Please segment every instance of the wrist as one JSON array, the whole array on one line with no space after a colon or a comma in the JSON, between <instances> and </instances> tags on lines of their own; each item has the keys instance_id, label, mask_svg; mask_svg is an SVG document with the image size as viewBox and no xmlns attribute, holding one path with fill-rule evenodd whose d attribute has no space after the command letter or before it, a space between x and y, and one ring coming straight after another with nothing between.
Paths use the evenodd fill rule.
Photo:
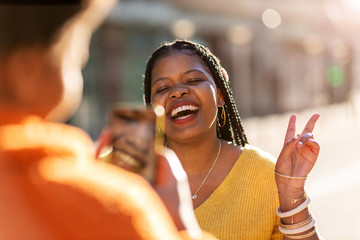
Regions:
<instances>
[{"instance_id":1,"label":"wrist","mask_svg":"<svg viewBox=\"0 0 360 240\"><path fill-rule=\"evenodd\" d=\"M279 195L282 195L286 196L290 198L298 198L305 194L305 190L304 186L299 187L287 186L280 186L279 188L278 186L278 191ZM282 196L278 196L280 197Z\"/></svg>"},{"instance_id":2,"label":"wrist","mask_svg":"<svg viewBox=\"0 0 360 240\"><path fill-rule=\"evenodd\" d=\"M292 192L297 193L301 193L301 195L304 191L305 182L307 177L297 177L289 176L281 174L276 171L275 172L275 179L277 187L280 193L286 194L284 193L292 194Z\"/></svg>"},{"instance_id":3,"label":"wrist","mask_svg":"<svg viewBox=\"0 0 360 240\"><path fill-rule=\"evenodd\" d=\"M310 201L310 198L305 194L296 199L290 198L281 194L279 194L280 202L280 204L277 211L281 213L280 214L277 212L277 215L283 219L281 220L285 223L293 224L297 222L302 221L309 216L309 212L307 207Z\"/></svg>"},{"instance_id":4,"label":"wrist","mask_svg":"<svg viewBox=\"0 0 360 240\"><path fill-rule=\"evenodd\" d=\"M297 182L293 181L290 181L286 183L276 181L277 188L279 193L282 194L283 194L289 197L294 198L298 197L304 194L305 192L305 187L304 182L302 183Z\"/></svg>"}]
</instances>

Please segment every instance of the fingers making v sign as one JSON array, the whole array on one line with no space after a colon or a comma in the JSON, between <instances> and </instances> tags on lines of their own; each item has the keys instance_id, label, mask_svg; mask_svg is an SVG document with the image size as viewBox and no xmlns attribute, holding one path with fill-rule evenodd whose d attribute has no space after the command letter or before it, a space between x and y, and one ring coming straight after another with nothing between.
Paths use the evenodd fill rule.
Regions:
<instances>
[{"instance_id":1,"label":"fingers making v sign","mask_svg":"<svg viewBox=\"0 0 360 240\"><path fill-rule=\"evenodd\" d=\"M298 188L304 186L305 181L297 181L300 180L304 180L313 168L318 158L320 148L319 144L315 141L312 133L316 123L320 116L319 114L313 114L311 118L308 121L301 134L296 134L296 115L291 115L285 137L283 148L277 160L275 171L277 175L276 180L279 190L282 190L279 188L285 188L289 190L288 187L293 187ZM287 176L289 177L281 177L281 175Z\"/></svg>"}]
</instances>

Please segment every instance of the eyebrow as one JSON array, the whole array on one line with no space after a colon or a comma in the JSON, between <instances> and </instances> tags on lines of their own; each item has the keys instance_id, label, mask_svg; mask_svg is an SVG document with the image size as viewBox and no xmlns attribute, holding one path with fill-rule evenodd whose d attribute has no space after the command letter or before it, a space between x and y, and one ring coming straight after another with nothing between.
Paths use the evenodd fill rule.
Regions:
<instances>
[{"instance_id":1,"label":"eyebrow","mask_svg":"<svg viewBox=\"0 0 360 240\"><path fill-rule=\"evenodd\" d=\"M168 77L163 77L159 78L153 81L154 82L150 85L153 86L157 83L157 82L168 79Z\"/></svg>"},{"instance_id":2,"label":"eyebrow","mask_svg":"<svg viewBox=\"0 0 360 240\"><path fill-rule=\"evenodd\" d=\"M112 114L115 116L118 117L125 117L137 119L147 118L151 118L153 117L152 112L146 111L145 112L141 110L133 110L123 111L119 110L121 111L116 111Z\"/></svg>"},{"instance_id":3,"label":"eyebrow","mask_svg":"<svg viewBox=\"0 0 360 240\"><path fill-rule=\"evenodd\" d=\"M191 69L187 71L182 74L183 75L185 75L193 72L197 72L202 74L205 75L203 72L197 69ZM159 81L165 80L170 78L166 77L161 77L153 81L152 85L151 86L155 85L155 83L157 83Z\"/></svg>"}]
</instances>

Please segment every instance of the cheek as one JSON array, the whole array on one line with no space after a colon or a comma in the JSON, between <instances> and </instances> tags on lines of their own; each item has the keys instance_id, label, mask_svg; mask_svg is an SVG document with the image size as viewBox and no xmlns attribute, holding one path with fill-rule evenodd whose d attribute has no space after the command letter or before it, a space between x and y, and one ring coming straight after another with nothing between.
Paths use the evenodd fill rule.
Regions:
<instances>
[{"instance_id":1,"label":"cheek","mask_svg":"<svg viewBox=\"0 0 360 240\"><path fill-rule=\"evenodd\" d=\"M151 101L152 105L156 105L154 104L165 106L165 104L166 96L164 95L158 95L154 96L151 96Z\"/></svg>"},{"instance_id":2,"label":"cheek","mask_svg":"<svg viewBox=\"0 0 360 240\"><path fill-rule=\"evenodd\" d=\"M217 106L217 94L216 87L209 83L207 84L202 86L202 88L197 91L198 94L203 100L205 102L208 104L213 104Z\"/></svg>"},{"instance_id":3,"label":"cheek","mask_svg":"<svg viewBox=\"0 0 360 240\"><path fill-rule=\"evenodd\" d=\"M210 85L210 90L212 94L212 98L214 101L215 102L216 102L217 96L215 87L212 85Z\"/></svg>"},{"instance_id":4,"label":"cheek","mask_svg":"<svg viewBox=\"0 0 360 240\"><path fill-rule=\"evenodd\" d=\"M204 110L206 114L210 119L210 121L214 122L216 120L217 116L217 95L216 88L211 84L207 85L205 90L204 88L202 92L203 93L202 98L203 96L203 102L206 103L206 107Z\"/></svg>"}]
</instances>

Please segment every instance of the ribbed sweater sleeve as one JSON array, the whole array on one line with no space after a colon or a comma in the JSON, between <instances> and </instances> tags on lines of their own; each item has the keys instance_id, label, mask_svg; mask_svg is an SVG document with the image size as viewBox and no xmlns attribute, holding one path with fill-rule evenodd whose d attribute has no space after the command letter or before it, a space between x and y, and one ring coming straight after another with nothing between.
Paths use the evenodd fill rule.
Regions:
<instances>
[{"instance_id":1,"label":"ribbed sweater sleeve","mask_svg":"<svg viewBox=\"0 0 360 240\"><path fill-rule=\"evenodd\" d=\"M274 175L275 159L267 153L251 145L246 145L243 151L226 178L204 203L195 209L196 216L202 229L211 233L220 239L228 240L243 239L249 240L250 239L258 240L267 239L283 239L278 230L278 224L279 220L275 212L278 205L278 198Z\"/></svg>"}]
</instances>

